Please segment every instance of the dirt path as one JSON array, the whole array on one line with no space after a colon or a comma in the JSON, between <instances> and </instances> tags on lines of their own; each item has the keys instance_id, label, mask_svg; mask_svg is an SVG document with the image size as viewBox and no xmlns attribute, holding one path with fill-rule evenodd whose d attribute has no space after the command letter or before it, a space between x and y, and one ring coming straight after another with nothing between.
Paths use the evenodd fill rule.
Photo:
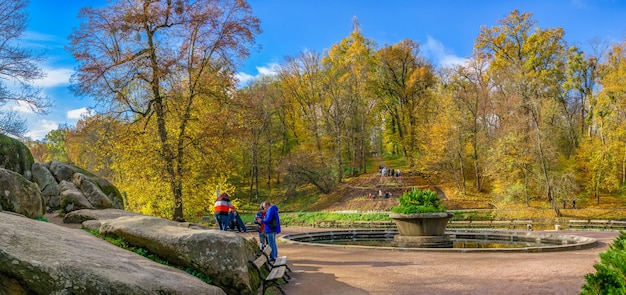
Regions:
<instances>
[{"instance_id":1,"label":"dirt path","mask_svg":"<svg viewBox=\"0 0 626 295\"><path fill-rule=\"evenodd\" d=\"M476 294L579 294L581 286L585 283L584 275L595 271L593 265L599 260L599 256L619 233L612 231L583 231L579 232L563 231L567 234L577 234L598 239L599 245L593 249L563 252L529 253L434 253L355 249L336 247L306 246L284 243L279 244L279 255L287 255L293 272L291 282L283 286L287 294ZM286 229L285 233L304 231L301 229Z\"/></svg>"},{"instance_id":2,"label":"dirt path","mask_svg":"<svg viewBox=\"0 0 626 295\"><path fill-rule=\"evenodd\" d=\"M530 253L474 253L410 252L299 245L282 242L278 245L279 255L286 255L292 270L290 283L282 286L287 294L309 295L324 294L484 294L505 294L509 295L526 294L579 294L581 286L585 283L584 275L595 271L592 265L599 261L599 253L603 252L619 233L615 231L560 231L565 234L573 234L596 238L599 244L593 249L562 252ZM79 228L77 224L64 224L61 217L50 214L46 216L51 223L74 228ZM315 230L308 228L284 228L282 235ZM248 237L257 237L256 233L250 232L241 235Z\"/></svg>"}]
</instances>

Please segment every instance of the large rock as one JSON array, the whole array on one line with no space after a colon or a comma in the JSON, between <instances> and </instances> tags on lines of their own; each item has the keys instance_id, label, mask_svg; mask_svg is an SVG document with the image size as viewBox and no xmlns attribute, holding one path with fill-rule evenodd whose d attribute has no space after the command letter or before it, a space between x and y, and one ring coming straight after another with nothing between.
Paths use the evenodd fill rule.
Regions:
<instances>
[{"instance_id":1,"label":"large rock","mask_svg":"<svg viewBox=\"0 0 626 295\"><path fill-rule=\"evenodd\" d=\"M254 258L258 247L255 242L246 239L234 233L214 230L199 230L181 226L176 222L160 218L145 216L127 216L114 219L96 221L99 225L99 232L104 235L121 237L130 244L143 247L151 252L179 265L192 266L212 278L214 284L221 287L229 294L256 294L259 284L259 279L249 263L249 259ZM88 221L83 224L93 223L95 221Z\"/></svg>"},{"instance_id":2,"label":"large rock","mask_svg":"<svg viewBox=\"0 0 626 295\"><path fill-rule=\"evenodd\" d=\"M90 202L92 207L100 209L113 208L124 209L124 201L122 195L116 187L107 180L99 177L88 171L78 167L56 161L40 165L48 169L60 185L64 181L73 182L83 195ZM66 209L62 204L59 209L49 205L52 210L61 209Z\"/></svg>"},{"instance_id":3,"label":"large rock","mask_svg":"<svg viewBox=\"0 0 626 295\"><path fill-rule=\"evenodd\" d=\"M92 205L96 208L104 209L113 207L113 203L102 191L95 183L91 181L88 177L81 173L75 173L73 176L73 182L83 193Z\"/></svg>"},{"instance_id":4,"label":"large rock","mask_svg":"<svg viewBox=\"0 0 626 295\"><path fill-rule=\"evenodd\" d=\"M40 192L38 185L27 180L20 174L6 169L0 168L0 209L21 214L31 218L45 215L45 207L44 200Z\"/></svg>"},{"instance_id":5,"label":"large rock","mask_svg":"<svg viewBox=\"0 0 626 295\"><path fill-rule=\"evenodd\" d=\"M0 212L0 277L1 294L181 294L225 294L220 288L205 283L195 277L177 269L162 265L129 251L120 248L80 230L71 229Z\"/></svg>"},{"instance_id":6,"label":"large rock","mask_svg":"<svg viewBox=\"0 0 626 295\"><path fill-rule=\"evenodd\" d=\"M44 199L46 206L51 210L58 209L60 208L59 197L59 188L58 184L56 180L48 168L44 164L38 163L33 164L31 169L34 182L38 184Z\"/></svg>"},{"instance_id":7,"label":"large rock","mask_svg":"<svg viewBox=\"0 0 626 295\"><path fill-rule=\"evenodd\" d=\"M31 180L31 166L33 165L34 161L33 157L29 149L20 141L0 133L0 168L2 168L16 172L24 176L27 180Z\"/></svg>"},{"instance_id":8,"label":"large rock","mask_svg":"<svg viewBox=\"0 0 626 295\"><path fill-rule=\"evenodd\" d=\"M85 209L73 211L65 215L63 219L63 223L72 223L81 224L86 221L93 220L100 220L113 219L124 216L144 216L144 215L119 209L114 209L110 208L112 209L94 210Z\"/></svg>"},{"instance_id":9,"label":"large rock","mask_svg":"<svg viewBox=\"0 0 626 295\"><path fill-rule=\"evenodd\" d=\"M61 208L66 212L70 212L75 210L84 209L93 209L95 208L89 201L78 187L71 182L64 180L62 180L59 184L60 195L59 198Z\"/></svg>"}]
</instances>

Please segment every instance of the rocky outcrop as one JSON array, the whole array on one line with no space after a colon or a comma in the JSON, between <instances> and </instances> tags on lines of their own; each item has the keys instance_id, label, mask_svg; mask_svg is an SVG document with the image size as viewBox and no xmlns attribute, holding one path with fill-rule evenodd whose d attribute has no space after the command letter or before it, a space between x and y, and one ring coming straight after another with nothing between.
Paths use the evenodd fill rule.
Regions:
<instances>
[{"instance_id":1,"label":"rocky outcrop","mask_svg":"<svg viewBox=\"0 0 626 295\"><path fill-rule=\"evenodd\" d=\"M18 140L2 134L0 134L0 168L2 168L13 171L22 175L28 180L31 180L31 166L33 165L34 161L33 157L28 147Z\"/></svg>"},{"instance_id":2,"label":"rocky outcrop","mask_svg":"<svg viewBox=\"0 0 626 295\"><path fill-rule=\"evenodd\" d=\"M177 269L159 264L134 253L120 248L80 230L72 229L11 214L0 212L0 277L1 294L182 294L225 294L222 289L205 283L195 277Z\"/></svg>"},{"instance_id":3,"label":"rocky outcrop","mask_svg":"<svg viewBox=\"0 0 626 295\"><path fill-rule=\"evenodd\" d=\"M118 209L106 209L102 210L77 210L64 215L63 222L66 223L70 223L81 224L86 221L93 220L100 220L113 219L124 216L144 216L144 215L137 213L127 211ZM92 229L97 229L96 227Z\"/></svg>"},{"instance_id":4,"label":"rocky outcrop","mask_svg":"<svg viewBox=\"0 0 626 295\"><path fill-rule=\"evenodd\" d=\"M53 161L48 163L34 164L32 168L34 181L39 185L46 201L47 211L54 211L60 209L67 213L75 210L86 209L102 209L111 208L124 209L124 204L123 197L117 188L108 181L78 167L56 161Z\"/></svg>"},{"instance_id":5,"label":"rocky outcrop","mask_svg":"<svg viewBox=\"0 0 626 295\"><path fill-rule=\"evenodd\" d=\"M59 197L60 207L66 212L70 212L75 210L86 209L93 209L95 208L89 201L85 196L74 183L64 180L59 183L59 189L60 193Z\"/></svg>"},{"instance_id":6,"label":"rocky outcrop","mask_svg":"<svg viewBox=\"0 0 626 295\"><path fill-rule=\"evenodd\" d=\"M31 169L34 181L38 184L44 199L46 206L50 208L60 208L59 197L59 187L57 181L48 168L43 165L39 163L33 164Z\"/></svg>"},{"instance_id":7,"label":"rocky outcrop","mask_svg":"<svg viewBox=\"0 0 626 295\"><path fill-rule=\"evenodd\" d=\"M38 185L27 180L20 174L6 169L0 168L0 209L21 214L30 218L34 218L45 215L45 208L43 196L40 192Z\"/></svg>"},{"instance_id":8,"label":"rocky outcrop","mask_svg":"<svg viewBox=\"0 0 626 295\"><path fill-rule=\"evenodd\" d=\"M85 227L98 230L103 235L120 237L132 245L139 246L175 264L192 267L212 278L212 283L223 288L229 294L255 294L259 284L259 280L254 271L250 269L249 259L254 257L258 247L255 241L246 239L234 233L214 230L198 230L186 224L149 216L139 215L135 216L127 216L106 220L92 220L82 223ZM80 210L81 214L87 214L91 211L95 212L100 210Z\"/></svg>"}]
</instances>

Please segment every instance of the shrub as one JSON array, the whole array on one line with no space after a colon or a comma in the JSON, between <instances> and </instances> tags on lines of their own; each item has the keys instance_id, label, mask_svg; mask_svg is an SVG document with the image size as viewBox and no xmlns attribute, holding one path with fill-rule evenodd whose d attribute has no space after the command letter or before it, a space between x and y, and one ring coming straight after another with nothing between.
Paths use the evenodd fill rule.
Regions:
<instances>
[{"instance_id":1,"label":"shrub","mask_svg":"<svg viewBox=\"0 0 626 295\"><path fill-rule=\"evenodd\" d=\"M413 188L412 190L404 193L399 199L400 205L392 208L392 212L396 213L407 214L427 213L446 212L446 210L437 194L430 190L421 190L418 188Z\"/></svg>"},{"instance_id":2,"label":"shrub","mask_svg":"<svg viewBox=\"0 0 626 295\"><path fill-rule=\"evenodd\" d=\"M593 267L597 270L595 274L590 273L585 275L586 283L582 287L581 294L626 294L626 233L622 231L606 252L600 254L600 263L596 263Z\"/></svg>"}]
</instances>

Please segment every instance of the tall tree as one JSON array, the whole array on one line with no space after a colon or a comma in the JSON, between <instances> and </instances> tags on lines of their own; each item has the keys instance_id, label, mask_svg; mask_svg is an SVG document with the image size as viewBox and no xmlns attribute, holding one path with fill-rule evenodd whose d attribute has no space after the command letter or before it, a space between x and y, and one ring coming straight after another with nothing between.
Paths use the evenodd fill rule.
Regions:
<instances>
[{"instance_id":1,"label":"tall tree","mask_svg":"<svg viewBox=\"0 0 626 295\"><path fill-rule=\"evenodd\" d=\"M432 98L432 91L436 82L433 66L419 55L419 43L409 40L404 40L396 44L379 49L376 55L379 63L374 78L374 85L381 106L388 115L386 119L390 125L388 129L401 145L402 154L408 159L411 167L415 165L418 154L419 125L420 115L427 113L426 107Z\"/></svg>"},{"instance_id":2,"label":"tall tree","mask_svg":"<svg viewBox=\"0 0 626 295\"><path fill-rule=\"evenodd\" d=\"M80 26L72 35L70 50L79 63L78 71L73 77L73 89L77 94L93 96L121 114L146 124L154 124L154 136L158 145L159 165L163 172L163 180L168 183L173 209L173 220L183 220L184 178L186 151L199 138L189 138L187 127L198 116L196 100L201 97L224 98L233 85L222 81L231 81L236 62L248 55L248 46L254 43L254 36L260 32L259 20L252 15L251 7L243 0L210 1L172 0L163 1L143 0L118 0L103 8L83 8L78 16L83 20ZM208 75L220 78L207 80Z\"/></svg>"},{"instance_id":3,"label":"tall tree","mask_svg":"<svg viewBox=\"0 0 626 295\"><path fill-rule=\"evenodd\" d=\"M342 168L342 156L347 158L352 176L360 172L364 173L366 168L366 154L369 149L368 141L372 128L372 111L376 100L368 95L366 80L373 71L374 63L375 45L374 41L365 37L362 33L358 21L354 17L353 22L353 30L350 35L331 47L323 61L327 69L326 89L332 90L333 104L334 108L338 113L328 116L334 120L336 142L346 141L344 151L340 149L336 151L338 164ZM338 178L341 180L341 170Z\"/></svg>"},{"instance_id":4,"label":"tall tree","mask_svg":"<svg viewBox=\"0 0 626 295\"><path fill-rule=\"evenodd\" d=\"M531 13L521 13L515 10L504 19L499 21L499 25L491 28L483 27L475 42L475 50L490 59L490 73L494 78L497 89L500 109L497 114L504 138L515 140L514 145L527 148L515 149L524 153L523 157L530 157L532 161L523 175L536 176L537 189L543 190L546 198L551 204L558 217L560 213L554 188L555 179L559 178L557 142L562 136L559 128L563 116L561 107L563 94L561 86L565 80L566 45L563 37L564 33L561 28L539 29Z\"/></svg>"},{"instance_id":5,"label":"tall tree","mask_svg":"<svg viewBox=\"0 0 626 295\"><path fill-rule=\"evenodd\" d=\"M37 88L32 85L34 81L45 77L44 71L38 66L38 62L42 60L42 56L37 56L30 51L20 47L19 40L22 36L27 26L27 18L26 9L29 0L0 0L0 107L10 102L14 102L27 106L32 110L38 113L45 113L50 105L50 100ZM15 112L11 111L0 110L0 132L20 137L27 131L26 121ZM11 87L6 86L7 80L12 83Z\"/></svg>"},{"instance_id":6,"label":"tall tree","mask_svg":"<svg viewBox=\"0 0 626 295\"><path fill-rule=\"evenodd\" d=\"M463 140L462 145L469 144L468 156L471 160L471 164L473 167L473 177L476 191L481 192L483 189L486 159L488 155L488 131L492 128L489 117L492 112L490 105L491 91L492 83L487 73L488 64L486 59L479 55L472 57L464 66L456 67L447 88L453 93L453 97L454 103L460 114L457 118L456 126L458 126L460 136Z\"/></svg>"}]
</instances>

